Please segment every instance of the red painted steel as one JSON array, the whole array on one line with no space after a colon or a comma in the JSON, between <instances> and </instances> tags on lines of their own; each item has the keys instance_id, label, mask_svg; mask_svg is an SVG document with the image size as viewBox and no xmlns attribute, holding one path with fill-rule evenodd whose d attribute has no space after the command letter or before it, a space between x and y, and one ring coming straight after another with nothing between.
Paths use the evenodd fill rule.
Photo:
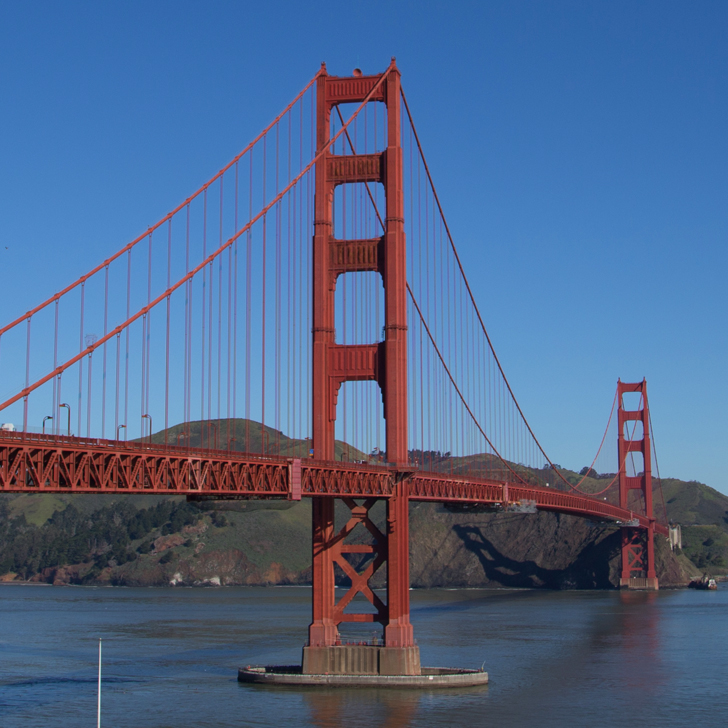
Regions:
<instances>
[{"instance_id":1,"label":"red painted steel","mask_svg":"<svg viewBox=\"0 0 728 728\"><path fill-rule=\"evenodd\" d=\"M329 76L323 67L317 79L317 113L316 118L317 154L314 211L312 328L313 332L313 443L314 457L323 460L334 460L334 432L336 416L336 402L340 385L346 381L372 379L383 385L383 367L378 362L387 355L386 346L344 346L336 344L335 335L334 295L338 276L348 270L383 272L387 255L387 234L381 245L374 241L355 241L335 240L333 233L333 195L335 187L341 184L371 181L381 182L387 187L389 148L382 155L334 155L331 151L330 120L333 106L347 102L385 101L391 93L392 79L400 77L393 63L388 70L380 76L342 78ZM358 255L350 249L368 245L383 253ZM351 255L359 260L355 268L350 269L345 265ZM405 407L403 459L406 463L406 411ZM401 179L401 149L399 173ZM392 306L387 298L387 310ZM387 396L385 392L385 411L387 407ZM396 272L404 276L404 270ZM388 427L388 433L396 428Z\"/></svg>"},{"instance_id":2,"label":"red painted steel","mask_svg":"<svg viewBox=\"0 0 728 728\"><path fill-rule=\"evenodd\" d=\"M335 620L335 595L334 564L335 552L331 545L334 538L335 502L333 498L316 498L313 503L312 512L312 622L309 628L309 646L314 647L324 647L336 644L339 636Z\"/></svg>"},{"instance_id":3,"label":"red painted steel","mask_svg":"<svg viewBox=\"0 0 728 728\"><path fill-rule=\"evenodd\" d=\"M378 77L332 78L322 70L317 81L317 154L324 156L316 165L313 261L313 448L316 459L334 459L334 434L338 393L344 381L375 380L382 390L386 428L386 461L394 466L407 467L407 440L406 259L401 138L400 75L393 60L386 72ZM411 647L414 642L409 616L409 552L408 483L399 479L390 491L387 506L386 550L388 597L386 612L375 603L384 626L387 647ZM336 345L334 297L338 276L350 270L378 272L382 276L385 300L384 342L367 345ZM337 557L333 506L318 504L313 510L313 619L309 630L310 646L332 646L337 640L336 624L342 619L335 602L333 572ZM331 110L344 101L364 102L368 100L383 100L387 109L387 148L382 153L337 155L332 152L330 141ZM337 184L380 182L385 189L386 209L382 240L336 240L333 234L333 196ZM365 572L367 581L384 558L382 550L371 564L378 566ZM358 621L370 619L371 615L359 614Z\"/></svg>"},{"instance_id":4,"label":"red painted steel","mask_svg":"<svg viewBox=\"0 0 728 728\"><path fill-rule=\"evenodd\" d=\"M370 579L387 560L387 539L374 524L369 515L369 511L376 502L374 498L366 499L361 505L349 497L342 500L350 510L351 516L345 525L326 545L331 554L332 559L351 580L351 586L345 594L334 606L333 621L335 625L345 622L379 622L386 625L388 619L388 608L369 586ZM358 594L362 594L376 609L376 613L349 613L344 610ZM346 544L345 540L359 524L367 529L373 538L373 544ZM360 573L346 558L345 554L365 554L373 556Z\"/></svg>"},{"instance_id":5,"label":"red painted steel","mask_svg":"<svg viewBox=\"0 0 728 728\"><path fill-rule=\"evenodd\" d=\"M449 503L465 503L501 506L533 500L537 508L601 520L626 523L636 519L642 529L647 529L652 521L645 515L587 496L550 488L520 486L500 481L472 478L458 478L445 474L399 471L395 468L331 461L304 460L166 445L0 431L0 493L139 493L296 499L297 495L314 498L314 502L333 502L333 498L373 498L391 500L397 495L397 482L407 482L409 500ZM654 533L667 537L667 527L655 522Z\"/></svg>"},{"instance_id":6,"label":"red painted steel","mask_svg":"<svg viewBox=\"0 0 728 728\"><path fill-rule=\"evenodd\" d=\"M196 494L265 497L293 497L291 474L295 461L278 458L237 456L225 451L194 449L180 447L73 437L0 432L0 492L137 493Z\"/></svg>"},{"instance_id":7,"label":"red painted steel","mask_svg":"<svg viewBox=\"0 0 728 728\"><path fill-rule=\"evenodd\" d=\"M626 510L636 510L634 502L630 502L630 491L639 490L642 497L641 502L640 527L622 526L622 565L620 582L622 586L628 587L632 579L646 579L649 586L656 589L658 584L655 568L654 547L655 522L653 508L649 406L647 397L646 380L636 383L626 383L618 381L617 391L618 399L618 453L620 466L619 477L619 505ZM643 471L631 475L627 475L627 462L631 452L641 454L643 459ZM637 410L625 410L624 396L627 392L641 395ZM634 438L636 423L642 424L642 438ZM625 431L633 422L632 431L628 436ZM642 521L646 521L646 528Z\"/></svg>"}]
</instances>

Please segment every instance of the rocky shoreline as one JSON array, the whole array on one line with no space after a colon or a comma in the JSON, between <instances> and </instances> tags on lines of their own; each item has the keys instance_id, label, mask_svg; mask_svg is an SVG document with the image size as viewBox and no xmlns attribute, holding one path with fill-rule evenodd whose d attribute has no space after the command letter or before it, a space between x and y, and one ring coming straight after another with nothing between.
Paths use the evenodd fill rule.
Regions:
<instances>
[{"instance_id":1,"label":"rocky shoreline","mask_svg":"<svg viewBox=\"0 0 728 728\"><path fill-rule=\"evenodd\" d=\"M100 544L88 556L76 563L42 567L33 575L8 572L0 577L0 583L40 583L58 585L200 587L310 585L310 503L294 504L225 505L225 517L217 510L201 511L196 520L169 534L158 528L128 544L121 563L108 555L117 553ZM482 512L455 512L436 504L419 503L411 506L410 576L412 588L488 588L617 589L620 568L619 529L611 524L594 524L576 517L543 512L534 515ZM664 539L656 540L656 562L661 588L685 587L699 570L683 556L673 553ZM385 575L380 569L371 582L376 589L385 585ZM384 509L373 517L383 521Z\"/></svg>"}]
</instances>

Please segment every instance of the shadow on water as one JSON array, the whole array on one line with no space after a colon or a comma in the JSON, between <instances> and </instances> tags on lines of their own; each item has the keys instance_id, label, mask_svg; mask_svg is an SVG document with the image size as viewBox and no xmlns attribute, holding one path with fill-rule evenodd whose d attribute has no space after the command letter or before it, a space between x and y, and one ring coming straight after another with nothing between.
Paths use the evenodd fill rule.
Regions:
<instances>
[{"instance_id":1,"label":"shadow on water","mask_svg":"<svg viewBox=\"0 0 728 728\"><path fill-rule=\"evenodd\" d=\"M416 604L411 605L410 612L419 616L441 613L451 613L476 609L480 606L488 604L495 604L512 601L525 601L531 599L538 598L538 593L545 591L525 588L490 588L480 587L469 589L444 589L422 590L428 594L455 594L459 595L467 594L467 598L461 598L433 603L421 606Z\"/></svg>"},{"instance_id":2,"label":"shadow on water","mask_svg":"<svg viewBox=\"0 0 728 728\"><path fill-rule=\"evenodd\" d=\"M476 555L488 580L499 583L506 587L518 588L531 587L543 587L551 589L609 589L613 587L609 579L609 561L616 551L618 544L618 534L611 534L598 543L593 543L584 548L574 562L564 569L547 569L540 566L533 561L516 561L503 554L484 534L482 528L469 525L455 525L453 529L463 542L464 547Z\"/></svg>"}]
</instances>

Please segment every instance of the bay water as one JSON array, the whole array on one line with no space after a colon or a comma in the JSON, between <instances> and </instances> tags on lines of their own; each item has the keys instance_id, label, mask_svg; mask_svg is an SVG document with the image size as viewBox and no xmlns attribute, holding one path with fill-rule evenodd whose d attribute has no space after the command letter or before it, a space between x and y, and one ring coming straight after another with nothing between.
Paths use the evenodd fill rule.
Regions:
<instances>
[{"instance_id":1,"label":"bay water","mask_svg":"<svg viewBox=\"0 0 728 728\"><path fill-rule=\"evenodd\" d=\"M102 726L106 728L191 728L247 726L391 727L428 726L619 726L623 725L728 726L728 588L722 583L717 593L685 590L648 593L517 590L412 590L412 619L424 666L486 667L492 681L487 687L451 690L340 689L266 687L237 684L237 667L249 664L297 664L310 618L310 588L109 588L0 585L0 727L5 728L95 727L98 639L103 638ZM354 631L342 628L343 635L355 637Z\"/></svg>"}]
</instances>

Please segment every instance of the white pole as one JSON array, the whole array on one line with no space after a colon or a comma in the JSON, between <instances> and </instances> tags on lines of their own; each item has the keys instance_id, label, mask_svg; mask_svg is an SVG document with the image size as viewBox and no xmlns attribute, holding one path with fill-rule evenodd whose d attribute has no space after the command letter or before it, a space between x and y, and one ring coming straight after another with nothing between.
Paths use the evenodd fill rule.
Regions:
<instances>
[{"instance_id":1,"label":"white pole","mask_svg":"<svg viewBox=\"0 0 728 728\"><path fill-rule=\"evenodd\" d=\"M102 648L102 641L100 637L99 642L99 656L98 679L98 689L97 712L97 728L100 728L101 724L101 670Z\"/></svg>"}]
</instances>

